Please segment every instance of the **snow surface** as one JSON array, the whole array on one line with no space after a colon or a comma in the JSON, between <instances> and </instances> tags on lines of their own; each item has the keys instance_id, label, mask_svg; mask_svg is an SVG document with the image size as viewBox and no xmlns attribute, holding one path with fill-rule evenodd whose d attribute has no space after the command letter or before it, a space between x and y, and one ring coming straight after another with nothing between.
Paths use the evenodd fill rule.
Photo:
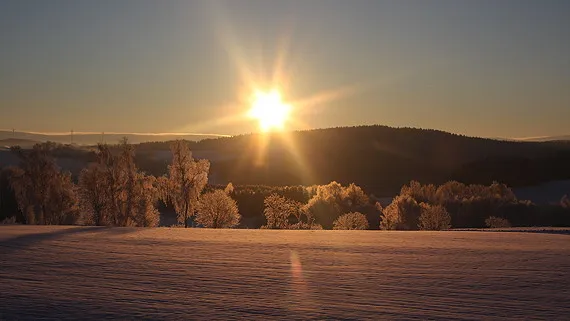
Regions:
<instances>
[{"instance_id":1,"label":"snow surface","mask_svg":"<svg viewBox=\"0 0 570 321\"><path fill-rule=\"evenodd\" d=\"M568 320L570 316L570 236L557 234L480 232L297 231L180 229L160 228L153 229L77 227L1 226L0 234L0 319L157 319L168 320L187 319L225 320L316 319L448 319L523 319Z\"/></svg>"}]
</instances>

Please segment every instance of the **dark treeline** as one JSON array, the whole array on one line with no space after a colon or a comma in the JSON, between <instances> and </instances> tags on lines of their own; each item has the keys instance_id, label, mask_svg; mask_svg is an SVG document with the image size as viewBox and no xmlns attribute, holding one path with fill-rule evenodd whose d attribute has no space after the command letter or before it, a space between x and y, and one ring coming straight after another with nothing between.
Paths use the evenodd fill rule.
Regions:
<instances>
[{"instance_id":1,"label":"dark treeline","mask_svg":"<svg viewBox=\"0 0 570 321\"><path fill-rule=\"evenodd\" d=\"M392 196L397 194L401 186L413 180L434 184L442 184L448 181L455 180L468 184L491 184L494 180L512 187L530 186L555 180L570 179L570 142L525 142L505 141L461 136L440 131L409 128L394 128L383 126L361 126L357 127L322 129L270 135L252 134L190 142L188 146L195 154L197 158L208 159L210 163L209 179L211 183L222 184L284 186L326 184L334 180L343 184L355 183L375 195ZM135 145L135 165L149 175L160 176L165 175L171 158L170 142L152 142ZM90 149L58 145L54 153L59 165L77 177L81 169L95 159L95 148Z\"/></svg>"},{"instance_id":2,"label":"dark treeline","mask_svg":"<svg viewBox=\"0 0 570 321\"><path fill-rule=\"evenodd\" d=\"M450 181L438 186L430 184L424 186L415 180L408 185L403 186L399 195L395 197L391 204L383 210L381 226L384 229L397 229L410 230L421 229L423 215L427 220L434 218L430 215L441 214L446 216L445 220L435 220L439 222L446 222L439 227L467 228L500 227L514 226L521 227L544 226L554 226L561 227L570 226L570 207L567 201L567 196L563 196L558 204L538 205L526 200L518 200L510 189L506 185L495 182L489 185L465 184L454 181ZM502 222L501 226L492 223L497 221Z\"/></svg>"},{"instance_id":3,"label":"dark treeline","mask_svg":"<svg viewBox=\"0 0 570 321\"><path fill-rule=\"evenodd\" d=\"M190 142L190 148L211 161L211 176L215 182L224 184L230 181L237 185L269 185L273 186L326 184L332 181L348 184L353 182L373 194L389 196L396 195L401 186L413 180L435 184L442 184L451 180L456 180L469 184L490 184L494 181L502 182L512 187L529 186L550 181L570 178L570 144L565 142L520 142L468 137L440 131L409 128L394 128L383 126L362 126L358 127L321 129L288 133L284 139L279 133L266 136L255 134ZM166 170L166 160L157 158L156 153L168 150L168 142L140 143L136 151L147 160L143 164L145 171L160 175ZM258 151L265 143L268 147L261 162Z\"/></svg>"},{"instance_id":4,"label":"dark treeline","mask_svg":"<svg viewBox=\"0 0 570 321\"><path fill-rule=\"evenodd\" d=\"M167 167L167 173L158 177L147 174L139 169L135 161L135 148L126 142L116 146L99 145L88 166L82 169L77 179L73 180L71 174L60 170L53 155L59 152L58 146L50 143L39 144L28 150L13 147L12 152L19 158L19 165L2 169L0 173L0 220L30 224L68 224L154 227L170 215L174 215L174 226L231 227L278 229L370 229L435 230L472 227L543 226L570 226L570 200L564 195L558 204L540 205L517 199L508 186L494 182L489 185L468 184L452 181L439 185L428 184L424 185L414 181L402 187L399 194L384 208L375 197L354 184L343 185L335 181L322 185L277 187L257 185L207 185L210 162L193 158L187 143L180 141L171 143L171 160Z\"/></svg>"}]
</instances>

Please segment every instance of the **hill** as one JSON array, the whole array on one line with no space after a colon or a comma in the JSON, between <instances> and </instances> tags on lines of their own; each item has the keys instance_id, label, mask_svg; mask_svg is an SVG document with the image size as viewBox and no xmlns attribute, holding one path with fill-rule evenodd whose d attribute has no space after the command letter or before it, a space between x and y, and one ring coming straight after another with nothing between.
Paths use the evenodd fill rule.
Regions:
<instances>
[{"instance_id":1,"label":"hill","mask_svg":"<svg viewBox=\"0 0 570 321\"><path fill-rule=\"evenodd\" d=\"M333 180L345 184L354 182L376 196L394 196L402 185L414 179L424 183L440 184L450 180L458 180L462 182L487 184L498 181L513 187L531 186L551 181L570 179L570 142L559 141L547 142L529 142L498 140L463 136L436 130L409 128L395 128L379 125L352 127L319 129L286 133L252 134L231 137L211 138L189 142L194 157L211 160L210 184L265 185L276 186L326 184ZM140 143L136 145L137 165L146 172L158 176L165 174L170 158L169 141ZM75 174L93 158L92 149L69 146L61 146L56 152L59 165ZM0 151L0 166L14 165L15 158L7 151Z\"/></svg>"},{"instance_id":2,"label":"hill","mask_svg":"<svg viewBox=\"0 0 570 321\"><path fill-rule=\"evenodd\" d=\"M427 183L442 183L453 178L468 183L490 183L495 180L518 186L531 185L552 180L570 178L570 143L558 142L530 142L508 141L462 136L441 131L410 128L393 128L385 126L362 126L354 127L320 129L280 134L254 134L203 140L189 143L196 157L210 159L212 163L212 179L214 183L255 184L269 185L324 184L334 180L344 183L354 182L379 195L393 195L404 184L414 179ZM140 156L154 157L157 168L147 170L158 172L165 171L168 160L168 142L139 144L137 151Z\"/></svg>"}]
</instances>

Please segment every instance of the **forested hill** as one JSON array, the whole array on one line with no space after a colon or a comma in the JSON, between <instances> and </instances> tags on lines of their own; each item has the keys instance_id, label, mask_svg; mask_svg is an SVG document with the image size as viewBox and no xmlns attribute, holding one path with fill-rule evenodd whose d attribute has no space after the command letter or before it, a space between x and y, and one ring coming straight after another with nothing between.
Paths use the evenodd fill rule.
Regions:
<instances>
[{"instance_id":1,"label":"forested hill","mask_svg":"<svg viewBox=\"0 0 570 321\"><path fill-rule=\"evenodd\" d=\"M428 183L442 183L451 179L457 179L467 183L489 183L495 180L514 186L523 186L551 180L570 178L570 142L528 142L506 141L462 136L441 131L409 128L395 128L384 126L360 126L352 127L321 129L269 135L254 134L189 142L197 158L209 158L212 162L211 177L213 182L220 183L277 185L322 184L335 180L344 183L354 182L377 194L390 194L398 191L400 186L413 179ZM146 160L141 166L156 174L166 169L166 161L155 156L168 151L168 142L142 143L137 148L138 155Z\"/></svg>"}]
</instances>

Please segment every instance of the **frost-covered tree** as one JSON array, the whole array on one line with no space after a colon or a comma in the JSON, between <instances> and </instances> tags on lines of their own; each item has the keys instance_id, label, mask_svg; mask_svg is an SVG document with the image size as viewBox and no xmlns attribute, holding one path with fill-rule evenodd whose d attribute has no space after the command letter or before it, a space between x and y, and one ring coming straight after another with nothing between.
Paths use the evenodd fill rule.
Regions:
<instances>
[{"instance_id":1,"label":"frost-covered tree","mask_svg":"<svg viewBox=\"0 0 570 321\"><path fill-rule=\"evenodd\" d=\"M265 229L322 229L322 226L315 224L315 219L307 209L307 206L299 202L274 194L273 194L265 198L264 203L264 214L266 218L267 224L261 227Z\"/></svg>"},{"instance_id":2,"label":"frost-covered tree","mask_svg":"<svg viewBox=\"0 0 570 321\"><path fill-rule=\"evenodd\" d=\"M332 224L336 218L338 218L342 213L342 209L336 201L332 200L332 198L323 198L319 196L315 196L309 200L305 207L307 212L310 216L315 218L317 222L323 226L323 228L330 229L332 228Z\"/></svg>"},{"instance_id":3,"label":"frost-covered tree","mask_svg":"<svg viewBox=\"0 0 570 321\"><path fill-rule=\"evenodd\" d=\"M421 207L413 198L407 195L399 195L393 199L391 204L384 208L381 217L380 228L384 230L392 230L399 229L408 230L417 228L418 221L420 214Z\"/></svg>"},{"instance_id":4,"label":"frost-covered tree","mask_svg":"<svg viewBox=\"0 0 570 321\"><path fill-rule=\"evenodd\" d=\"M353 183L350 183L347 187L343 188L342 195L342 201L347 208L353 208L365 206L369 203L369 198L364 192L361 188Z\"/></svg>"},{"instance_id":5,"label":"frost-covered tree","mask_svg":"<svg viewBox=\"0 0 570 321\"><path fill-rule=\"evenodd\" d=\"M106 179L102 164L98 163L91 164L80 173L79 182L80 206L84 224L101 226L110 225L109 216L112 215L111 211L113 206L111 187Z\"/></svg>"},{"instance_id":6,"label":"frost-covered tree","mask_svg":"<svg viewBox=\"0 0 570 321\"><path fill-rule=\"evenodd\" d=\"M234 191L234 187L232 183L230 181L225 188L224 190L227 195L228 193L228 195L233 193Z\"/></svg>"},{"instance_id":7,"label":"frost-covered tree","mask_svg":"<svg viewBox=\"0 0 570 321\"><path fill-rule=\"evenodd\" d=\"M368 229L369 225L368 221L366 218L366 216L361 213L357 212L353 212L344 214L339 217L334 221L333 226L333 230L364 230Z\"/></svg>"},{"instance_id":8,"label":"frost-covered tree","mask_svg":"<svg viewBox=\"0 0 570 321\"><path fill-rule=\"evenodd\" d=\"M205 227L210 228L230 228L238 225L241 217L238 211L237 204L228 194L221 190L215 190L215 191L203 194L198 202L196 210L196 221Z\"/></svg>"},{"instance_id":9,"label":"frost-covered tree","mask_svg":"<svg viewBox=\"0 0 570 321\"><path fill-rule=\"evenodd\" d=\"M159 221L159 213L155 206L158 196L158 190L156 186L156 179L152 176L148 176L138 170L134 162L134 149L125 139L119 147L119 151L116 156L106 144L98 146L97 162L82 171L79 179L82 210L85 214L85 222L89 224L119 226L139 226L148 227L157 226Z\"/></svg>"},{"instance_id":10,"label":"frost-covered tree","mask_svg":"<svg viewBox=\"0 0 570 321\"><path fill-rule=\"evenodd\" d=\"M418 228L421 230L445 230L451 228L451 219L450 215L445 208L441 205L432 205L425 203L420 203L421 210L419 219Z\"/></svg>"},{"instance_id":11,"label":"frost-covered tree","mask_svg":"<svg viewBox=\"0 0 570 321\"><path fill-rule=\"evenodd\" d=\"M196 204L200 195L207 183L210 164L208 160L199 160L197 161L193 159L187 143L179 140L171 143L172 163L168 167L168 177L166 190L168 195L168 201L173 205L177 215L179 223L183 223L185 227L188 227L188 221L194 214Z\"/></svg>"},{"instance_id":12,"label":"frost-covered tree","mask_svg":"<svg viewBox=\"0 0 570 321\"><path fill-rule=\"evenodd\" d=\"M13 168L10 177L10 183L14 191L18 205L25 217L26 223L31 224L75 224L78 214L76 187L71 180L71 175L67 173L62 173L57 166L51 154L54 144L48 143L35 145L31 150L25 151L19 148L12 148L20 160L19 167Z\"/></svg>"},{"instance_id":13,"label":"frost-covered tree","mask_svg":"<svg viewBox=\"0 0 570 321\"><path fill-rule=\"evenodd\" d=\"M369 198L360 187L352 183L347 186L343 186L334 180L330 184L313 186L306 189L308 194L312 196L305 207L307 212L310 217L314 217L318 223L322 224L323 228L331 229L335 220L343 213L358 212L366 209L370 204Z\"/></svg>"},{"instance_id":14,"label":"frost-covered tree","mask_svg":"<svg viewBox=\"0 0 570 321\"><path fill-rule=\"evenodd\" d=\"M264 203L264 214L266 218L267 224L262 228L273 229L288 229L290 224L289 223L289 217L296 215L302 205L299 203L278 195L277 194L273 194L265 198Z\"/></svg>"}]
</instances>

